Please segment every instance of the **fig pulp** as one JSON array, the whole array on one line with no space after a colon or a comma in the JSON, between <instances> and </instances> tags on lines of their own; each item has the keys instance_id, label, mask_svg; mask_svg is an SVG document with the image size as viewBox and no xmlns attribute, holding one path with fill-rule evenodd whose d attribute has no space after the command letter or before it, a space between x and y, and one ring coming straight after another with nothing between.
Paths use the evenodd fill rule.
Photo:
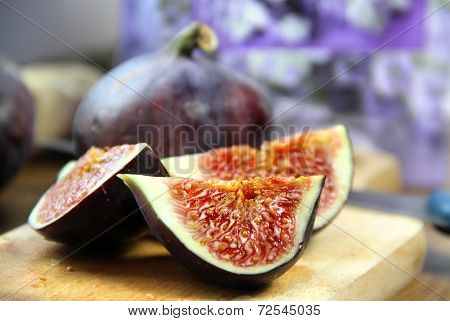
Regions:
<instances>
[{"instance_id":1,"label":"fig pulp","mask_svg":"<svg viewBox=\"0 0 450 321\"><path fill-rule=\"evenodd\" d=\"M162 162L171 176L180 177L205 178L219 178L225 180L272 176L270 175L291 176L325 175L326 179L319 205L317 218L314 229L321 229L335 217L346 202L351 187L353 172L353 159L350 139L345 126L338 125L330 128L285 137L281 139L265 142L258 150L247 146L237 146L216 149L202 154L196 154L162 159Z\"/></svg>"},{"instance_id":2,"label":"fig pulp","mask_svg":"<svg viewBox=\"0 0 450 321\"><path fill-rule=\"evenodd\" d=\"M18 70L10 63L0 58L0 187L7 183L18 171L27 157L30 151L33 138L34 118L34 103L31 95L21 79Z\"/></svg>"},{"instance_id":3,"label":"fig pulp","mask_svg":"<svg viewBox=\"0 0 450 321\"><path fill-rule=\"evenodd\" d=\"M193 23L181 31L162 51L133 58L117 66L95 84L82 101L75 115L73 126L73 136L78 156L92 146L108 146L146 142L162 157L198 152L217 147L238 144L260 145L263 134L262 129L269 119L268 105L260 90L251 80L230 70L224 69L208 59L193 56L194 51L211 52L217 47L217 40L213 31L207 26L201 23Z\"/></svg>"},{"instance_id":4,"label":"fig pulp","mask_svg":"<svg viewBox=\"0 0 450 321\"><path fill-rule=\"evenodd\" d=\"M119 173L129 173L159 176L166 176L167 173L157 157L148 145L142 143L134 145L123 145L110 148L92 148L76 162L72 162L65 166L58 175L58 179L41 198L29 216L29 224L47 239L67 244L78 244L87 242L104 243L118 243L129 239L142 233L147 229L137 204L132 195L123 182L115 176Z\"/></svg>"},{"instance_id":5,"label":"fig pulp","mask_svg":"<svg viewBox=\"0 0 450 321\"><path fill-rule=\"evenodd\" d=\"M161 178L136 175L120 174L119 177L123 179L134 195L152 232L166 248L188 268L212 281L237 286L256 286L273 280L288 270L300 257L309 239L314 222L316 207L323 186L324 176L298 177L273 177L226 181L220 180L198 180L183 178Z\"/></svg>"}]
</instances>

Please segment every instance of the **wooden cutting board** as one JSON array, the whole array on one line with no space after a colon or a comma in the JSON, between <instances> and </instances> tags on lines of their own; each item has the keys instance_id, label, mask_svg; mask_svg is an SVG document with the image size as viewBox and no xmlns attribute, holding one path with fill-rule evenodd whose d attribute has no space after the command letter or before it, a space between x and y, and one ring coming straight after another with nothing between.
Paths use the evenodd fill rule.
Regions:
<instances>
[{"instance_id":1,"label":"wooden cutting board","mask_svg":"<svg viewBox=\"0 0 450 321\"><path fill-rule=\"evenodd\" d=\"M0 299L27 300L215 300L219 299L236 300L324 300L334 299L351 300L390 299L419 273L425 257L425 240L422 223L412 219L366 209L347 206L333 223L314 236L304 255L295 266L284 275L266 287L250 291L232 289L203 282L186 270L158 244L148 239L115 253L90 253L83 250L58 263L72 252L67 248L44 240L27 226L22 226L0 237Z\"/></svg>"}]
</instances>

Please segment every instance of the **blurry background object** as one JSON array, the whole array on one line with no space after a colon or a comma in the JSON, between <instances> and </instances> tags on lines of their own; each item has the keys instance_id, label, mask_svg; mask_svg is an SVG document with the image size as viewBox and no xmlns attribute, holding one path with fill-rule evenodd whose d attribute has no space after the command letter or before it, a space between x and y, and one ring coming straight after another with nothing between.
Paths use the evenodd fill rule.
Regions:
<instances>
[{"instance_id":1,"label":"blurry background object","mask_svg":"<svg viewBox=\"0 0 450 321\"><path fill-rule=\"evenodd\" d=\"M45 63L34 63L23 66L22 70L22 74L24 81L31 92L34 98L36 110L35 141L38 146L46 147L59 142L63 145L64 140L70 140L73 117L78 106L81 100L89 88L100 78L102 74L99 69L92 65L80 62L47 62Z\"/></svg>"},{"instance_id":2,"label":"blurry background object","mask_svg":"<svg viewBox=\"0 0 450 321\"><path fill-rule=\"evenodd\" d=\"M20 78L20 74L15 65L0 56L0 187L10 180L18 171L29 154L33 137L34 107L32 98L28 90Z\"/></svg>"},{"instance_id":3,"label":"blurry background object","mask_svg":"<svg viewBox=\"0 0 450 321\"><path fill-rule=\"evenodd\" d=\"M192 7L191 0L151 0L147 1L131 0L122 0L121 5L120 37L119 41L118 60L122 61L140 54L155 51L160 48L162 44L168 43L178 31L189 24L192 20L191 15Z\"/></svg>"},{"instance_id":4,"label":"blurry background object","mask_svg":"<svg viewBox=\"0 0 450 321\"><path fill-rule=\"evenodd\" d=\"M213 0L183 0L179 1L161 0L142 1L138 0L124 0L122 26L123 30L120 56L122 60L143 52L155 50L160 42L165 42L172 36L174 31L184 27L190 20L198 20L208 23L218 33L222 46L228 48L246 48L253 46L270 48L275 47L321 47L327 49L350 51L374 49L385 45L389 40L389 48L416 48L424 43L423 24L416 23L424 17L426 0L233 0L229 1ZM157 29L158 33L148 37L148 31ZM414 24L418 25L413 28L409 28ZM400 36L407 29L411 29Z\"/></svg>"},{"instance_id":5,"label":"blurry background object","mask_svg":"<svg viewBox=\"0 0 450 321\"><path fill-rule=\"evenodd\" d=\"M402 172L401 165L396 157L389 153L378 151L354 151L354 161L356 165L352 188L354 190L365 190L375 192L394 193L403 190ZM383 176L379 174L383 172Z\"/></svg>"},{"instance_id":6,"label":"blurry background object","mask_svg":"<svg viewBox=\"0 0 450 321\"><path fill-rule=\"evenodd\" d=\"M9 7L4 4L0 4L0 48L7 55L19 63L58 59L81 59L80 52L97 63L107 65L118 37L119 5L120 0L80 0L76 1L70 0L37 0L33 1L23 0L3 0Z\"/></svg>"},{"instance_id":7,"label":"blurry background object","mask_svg":"<svg viewBox=\"0 0 450 321\"><path fill-rule=\"evenodd\" d=\"M448 146L450 71L450 7L442 0L373 0L275 1L202 1L150 1L124 0L121 40L118 57L124 59L139 53L153 50L172 33L193 18L202 19L217 28L221 45L217 59L229 66L245 72L266 86L273 98L275 121L285 125L292 124L322 126L344 121L351 129L352 138L357 149L383 149L395 153L401 161L406 186L417 188L443 186L448 176ZM289 44L282 42L283 36L298 39ZM148 38L148 30L163 30L153 35ZM382 45L384 50L373 50ZM298 43L299 38L304 38L304 42Z\"/></svg>"},{"instance_id":8,"label":"blurry background object","mask_svg":"<svg viewBox=\"0 0 450 321\"><path fill-rule=\"evenodd\" d=\"M424 13L425 0L267 0L219 1L201 0L192 2L193 7L192 14L194 18L210 23L219 31L223 38L224 44L237 47L252 45L272 47L276 46L301 47L323 47L327 49L350 51L357 49L373 49L382 45L388 40L421 19ZM406 35L393 40L389 47L417 47L423 42L421 25L416 27Z\"/></svg>"},{"instance_id":9,"label":"blurry background object","mask_svg":"<svg viewBox=\"0 0 450 321\"><path fill-rule=\"evenodd\" d=\"M244 72L256 79L268 89L274 101L274 112L277 122L283 124L295 123L323 126L342 120L349 126L357 149L383 149L395 153L401 160L406 186L416 188L441 186L449 175L448 160L450 104L449 58L450 44L450 9L445 0L287 0L198 1L186 0L124 0L62 1L38 0L31 3L23 0L8 1L13 7L78 51L74 52L22 17L4 6L0 12L0 36L2 49L20 62L27 62L54 59L84 59L79 53L104 66L110 66L114 46L118 47L115 57L116 62L147 52L153 52L193 19L200 18L218 28L221 47L216 57L220 62ZM382 45L383 49L367 57L373 50ZM83 24L78 20L83 15Z\"/></svg>"}]
</instances>

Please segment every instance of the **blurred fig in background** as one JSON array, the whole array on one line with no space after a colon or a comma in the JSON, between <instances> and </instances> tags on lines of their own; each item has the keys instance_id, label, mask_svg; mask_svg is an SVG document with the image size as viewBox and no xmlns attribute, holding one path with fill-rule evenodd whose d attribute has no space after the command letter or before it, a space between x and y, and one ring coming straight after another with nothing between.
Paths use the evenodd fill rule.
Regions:
<instances>
[{"instance_id":1,"label":"blurred fig in background","mask_svg":"<svg viewBox=\"0 0 450 321\"><path fill-rule=\"evenodd\" d=\"M36 108L35 139L36 143L40 146L45 146L50 142L57 140L70 139L73 119L76 109L85 94L90 88L102 75L101 71L92 65L80 62L43 62L41 63L33 63L22 67L22 76L34 99Z\"/></svg>"},{"instance_id":2,"label":"blurred fig in background","mask_svg":"<svg viewBox=\"0 0 450 321\"><path fill-rule=\"evenodd\" d=\"M16 66L0 57L0 187L10 180L18 171L29 153L33 138L34 109L32 97L22 80Z\"/></svg>"},{"instance_id":3,"label":"blurred fig in background","mask_svg":"<svg viewBox=\"0 0 450 321\"><path fill-rule=\"evenodd\" d=\"M88 93L78 108L73 125L73 135L77 154L81 155L91 146L108 146L141 142L146 142L161 156L169 156L203 151L215 147L242 144L258 145L263 138L262 129L269 119L269 107L259 88L250 80L242 75L226 69L207 59L200 57L199 52L208 53L214 51L218 45L215 33L203 23L193 23L184 29L163 49L153 54L147 54L133 58L119 65L101 79ZM215 125L220 125L221 129L217 132Z\"/></svg>"}]
</instances>

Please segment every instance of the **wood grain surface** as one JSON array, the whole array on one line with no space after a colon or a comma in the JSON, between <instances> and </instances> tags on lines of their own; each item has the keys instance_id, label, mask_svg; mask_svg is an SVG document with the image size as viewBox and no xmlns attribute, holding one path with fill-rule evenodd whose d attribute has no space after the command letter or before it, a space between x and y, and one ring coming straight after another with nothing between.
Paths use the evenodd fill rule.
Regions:
<instances>
[{"instance_id":1,"label":"wood grain surface","mask_svg":"<svg viewBox=\"0 0 450 321\"><path fill-rule=\"evenodd\" d=\"M382 214L366 209L346 207L332 224L315 235L300 261L284 275L267 286L255 291L237 290L204 282L186 270L156 242L146 239L114 253L105 253L82 251L72 254L72 249L44 240L26 225L20 227L0 237L0 295L6 299L21 300L226 300L373 300L390 299L415 278L420 272L425 256L425 238L422 223L409 218Z\"/></svg>"}]
</instances>

